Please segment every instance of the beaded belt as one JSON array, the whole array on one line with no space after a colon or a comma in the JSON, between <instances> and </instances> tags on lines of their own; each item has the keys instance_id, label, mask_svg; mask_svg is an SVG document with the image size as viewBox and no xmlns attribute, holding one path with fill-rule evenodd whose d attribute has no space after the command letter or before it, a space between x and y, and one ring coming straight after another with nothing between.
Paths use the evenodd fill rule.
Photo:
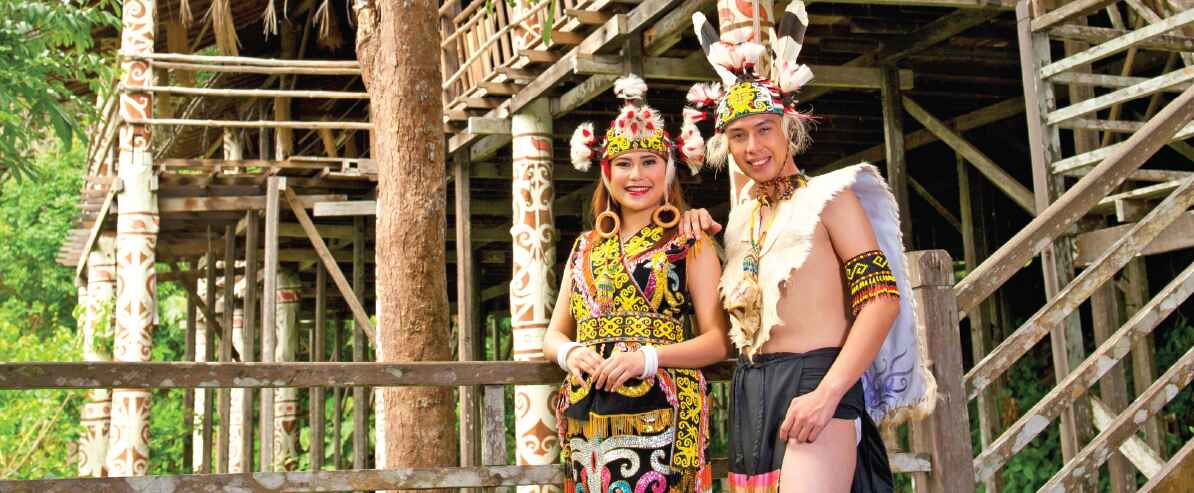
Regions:
<instances>
[{"instance_id":1,"label":"beaded belt","mask_svg":"<svg viewBox=\"0 0 1194 493\"><path fill-rule=\"evenodd\" d=\"M682 342L684 338L684 329L682 323L675 319L651 313L618 313L582 319L577 324L577 341L583 344L591 344L615 341L631 340L656 344L666 344Z\"/></svg>"}]
</instances>

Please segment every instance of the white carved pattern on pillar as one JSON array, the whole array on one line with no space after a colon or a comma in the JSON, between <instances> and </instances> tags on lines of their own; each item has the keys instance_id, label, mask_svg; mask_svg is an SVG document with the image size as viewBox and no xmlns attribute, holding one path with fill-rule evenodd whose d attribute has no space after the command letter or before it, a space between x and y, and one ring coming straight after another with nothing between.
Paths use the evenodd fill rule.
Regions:
<instances>
[{"instance_id":1,"label":"white carved pattern on pillar","mask_svg":"<svg viewBox=\"0 0 1194 493\"><path fill-rule=\"evenodd\" d=\"M546 100L542 99L530 104L512 119L513 181L513 260L510 299L513 334L513 358L518 361L543 361L542 344L556 295L555 246L557 239L552 210L554 191L552 176L552 124ZM554 463L559 455L554 408L555 386L516 386L515 391L517 463L521 465L539 465ZM558 491L554 486L521 486L519 493Z\"/></svg>"},{"instance_id":2,"label":"white carved pattern on pillar","mask_svg":"<svg viewBox=\"0 0 1194 493\"><path fill-rule=\"evenodd\" d=\"M228 473L235 473L246 472L244 446L244 416L243 409L245 389L241 388L233 388L231 391L230 412L229 445L228 455L229 459ZM233 345L237 354L244 355L244 323L243 310L238 304L233 312L233 324L232 329Z\"/></svg>"},{"instance_id":3,"label":"white carved pattern on pillar","mask_svg":"<svg viewBox=\"0 0 1194 493\"><path fill-rule=\"evenodd\" d=\"M720 36L720 40L729 43L736 43L754 40L754 31L753 0L718 0L718 13ZM749 189L754 184L746 175L741 172L730 155L727 165L729 169L731 180L731 206L736 206L750 199ZM759 25L762 33L774 25L774 15L773 0L758 0L760 14Z\"/></svg>"},{"instance_id":4,"label":"white carved pattern on pillar","mask_svg":"<svg viewBox=\"0 0 1194 493\"><path fill-rule=\"evenodd\" d=\"M87 284L80 301L86 304L83 320L83 361L108 361L112 360L111 347L100 343L111 335L115 288L114 234L104 233L99 237L94 250L89 253L87 261ZM106 389L88 389L81 411L82 434L79 441L78 455L79 477L105 477L107 473L105 465L111 409L110 392Z\"/></svg>"},{"instance_id":5,"label":"white carved pattern on pillar","mask_svg":"<svg viewBox=\"0 0 1194 493\"><path fill-rule=\"evenodd\" d=\"M298 389L291 387L277 389L275 393L274 464L275 470L284 471L292 471L297 469L299 462L298 409ZM297 276L291 271L281 271L279 277L277 293L275 362L292 362L296 360L298 341L297 327L301 285Z\"/></svg>"},{"instance_id":6,"label":"white carved pattern on pillar","mask_svg":"<svg viewBox=\"0 0 1194 493\"><path fill-rule=\"evenodd\" d=\"M123 187L117 198L119 204L116 245L117 278L115 314L116 318L113 355L114 361L141 362L149 361L152 335L156 321L155 249L159 225L156 196L152 188L152 156L149 149L150 131L146 125L121 125L119 133L118 176ZM149 462L148 436L149 426L150 391L141 389L113 389L110 437L106 463L110 476L133 476L146 474ZM155 0L125 0L122 9L121 52L127 54L149 54L153 52ZM131 93L120 94L120 116L126 121L151 117L151 95L145 92ZM152 70L146 61L124 59L122 63L122 85L131 89L152 84Z\"/></svg>"}]
</instances>

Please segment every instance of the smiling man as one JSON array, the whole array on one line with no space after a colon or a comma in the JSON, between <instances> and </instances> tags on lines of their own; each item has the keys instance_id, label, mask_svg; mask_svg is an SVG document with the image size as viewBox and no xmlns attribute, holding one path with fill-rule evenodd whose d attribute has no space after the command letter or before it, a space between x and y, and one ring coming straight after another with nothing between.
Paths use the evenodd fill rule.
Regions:
<instances>
[{"instance_id":1,"label":"smiling man","mask_svg":"<svg viewBox=\"0 0 1194 493\"><path fill-rule=\"evenodd\" d=\"M861 164L810 179L798 167L794 157L808 144L807 116L796 111L795 92L813 76L807 67L795 63L808 19L800 0L790 3L771 42L774 53L755 43L728 44L716 40L716 33L698 12L693 22L707 56L722 79L722 85L700 85L691 90L681 148L690 167L707 163L719 169L731 161L753 181L752 199L732 209L725 234L727 261L719 287L723 305L731 316L731 337L741 354L734 376L731 412L730 491L757 493L807 491L892 491L892 477L876 422L894 424L932 411L936 384L924 364L923 336L917 335L895 201L878 171L872 165ZM682 234L717 233L721 228L703 209L688 212L682 220ZM709 110L715 113L715 133L705 146L695 125Z\"/></svg>"}]
</instances>

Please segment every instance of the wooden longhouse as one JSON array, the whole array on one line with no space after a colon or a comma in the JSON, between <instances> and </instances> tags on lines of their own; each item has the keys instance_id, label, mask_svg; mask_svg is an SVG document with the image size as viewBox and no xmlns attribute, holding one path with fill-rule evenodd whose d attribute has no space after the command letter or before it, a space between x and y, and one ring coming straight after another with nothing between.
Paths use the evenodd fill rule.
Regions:
<instances>
[{"instance_id":1,"label":"wooden longhouse","mask_svg":"<svg viewBox=\"0 0 1194 493\"><path fill-rule=\"evenodd\" d=\"M722 37L752 26L752 0L564 0L496 2L445 0L440 8L445 143L449 149L447 268L460 363L370 364L377 167L370 157L369 102L355 57L355 17L348 1L125 0L122 29L105 46L121 59L122 75L99 105L105 118L92 131L77 227L63 245L58 261L77 271L87 341L112 322L117 330L112 362L90 349L86 363L0 363L0 389L87 388L79 479L0 482L0 490L150 490L166 483L140 477L148 470L147 418L153 388L187 388L189 470L172 471L171 488L270 491L516 486L527 492L561 482L546 403L561 373L538 354L560 265L573 240L592 220L584 213L597 176L568 166L567 138L581 121L613 118L612 81L627 72L643 75L672 127L690 84L713 78L691 33L692 12L721 17ZM1185 142L1194 134L1194 5L1185 0L845 0L809 2L810 25L801 59L817 76L799 98L817 118L813 146L797 163L813 175L866 160L884 168L902 209L920 315L929 332L940 397L935 415L909 426L907 444L890 434L893 467L920 491L1001 490L998 473L1015 454L1056 424L1065 463L1041 490L1089 489L1102 473L1115 491L1189 491L1194 463L1194 440L1167 451L1158 412L1194 379L1194 348L1164 369L1155 365L1152 332L1194 292L1194 264L1170 280L1148 279L1144 258L1194 247L1194 147ZM371 471L369 387L444 384L460 388L461 468ZM996 391L1011 367L1048 336L1056 385L1024 415L1006 419ZM156 325L155 282L176 282L188 295L186 362L146 362ZM689 201L725 218L744 182L736 173L706 173L682 179ZM513 431L504 422L508 384L521 407ZM787 2L758 1L764 27ZM334 419L297 411L331 399ZM297 422L323 438L301 450ZM982 437L977 451L967 439L972 421ZM309 454L313 472L296 471L300 454ZM340 417L350 413L356 433L342 429ZM506 455L506 436L516 437L515 458ZM710 372L724 382L729 365Z\"/></svg>"}]
</instances>

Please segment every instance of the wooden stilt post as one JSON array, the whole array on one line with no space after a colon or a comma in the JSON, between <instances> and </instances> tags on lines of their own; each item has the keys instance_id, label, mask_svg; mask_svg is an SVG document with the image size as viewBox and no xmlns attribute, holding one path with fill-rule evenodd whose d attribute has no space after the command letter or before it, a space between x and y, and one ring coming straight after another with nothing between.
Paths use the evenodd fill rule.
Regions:
<instances>
[{"instance_id":1,"label":"wooden stilt post","mask_svg":"<svg viewBox=\"0 0 1194 493\"><path fill-rule=\"evenodd\" d=\"M258 361L255 342L258 332L260 293L257 281L260 261L258 248L261 242L261 218L257 211L249 211L246 216L247 228L245 238L245 266L243 302L243 347L240 354L243 362ZM254 392L246 390L242 395L242 431L243 472L254 471L253 465L254 435L253 431L254 403Z\"/></svg>"},{"instance_id":2,"label":"wooden stilt post","mask_svg":"<svg viewBox=\"0 0 1194 493\"><path fill-rule=\"evenodd\" d=\"M1035 206L1038 213L1045 210L1064 190L1063 178L1052 173L1051 164L1061 157L1060 139L1057 127L1046 125L1044 117L1055 108L1055 98L1052 84L1041 79L1040 68L1051 61L1048 35L1044 32L1032 32L1029 25L1028 3L1022 3L1017 6L1017 14L1022 72L1025 94L1033 176ZM1082 339L1080 319L1076 313L1050 334L1055 378L1059 380L1082 360ZM1052 299L1073 277L1073 268L1068 239L1062 238L1041 250L1041 262L1047 299ZM1060 428L1063 460L1067 461L1078 452L1080 436L1076 410L1082 405L1076 405L1062 414Z\"/></svg>"},{"instance_id":3,"label":"wooden stilt post","mask_svg":"<svg viewBox=\"0 0 1194 493\"><path fill-rule=\"evenodd\" d=\"M915 473L913 481L917 492L946 493L973 493L975 488L966 393L958 376L962 373L961 346L957 330L958 316L955 297L952 292L953 280L952 260L947 252L940 250L912 252L908 254L909 274L918 312L919 323L925 327L927 350L932 356L932 371L938 382L936 410L912 428L910 435L910 444L913 451L931 454L932 471L928 473Z\"/></svg>"},{"instance_id":4,"label":"wooden stilt post","mask_svg":"<svg viewBox=\"0 0 1194 493\"><path fill-rule=\"evenodd\" d=\"M279 244L278 227L281 189L286 187L285 177L269 177L267 181L267 205L265 218L264 279L263 283L261 336L262 342L261 354L263 362L275 362L275 333L277 309L278 263L278 250ZM260 467L262 471L274 471L274 388L262 389L260 407Z\"/></svg>"},{"instance_id":5,"label":"wooden stilt post","mask_svg":"<svg viewBox=\"0 0 1194 493\"><path fill-rule=\"evenodd\" d=\"M353 469L367 469L366 459L368 444L368 419L371 388L360 386L353 388L354 427L353 432ZM366 238L365 217L355 216L353 227L353 261L352 286L358 300L363 300L365 291L365 268ZM368 360L366 328L353 321L352 349L353 361L363 362Z\"/></svg>"},{"instance_id":6,"label":"wooden stilt post","mask_svg":"<svg viewBox=\"0 0 1194 493\"><path fill-rule=\"evenodd\" d=\"M1126 314L1134 314L1150 300L1148 277L1144 258L1139 257L1129 261L1122 272L1126 288L1124 293ZM1132 368L1134 387L1142 390L1155 381L1157 373L1153 337L1146 337L1133 344L1132 359L1133 363ZM1165 454L1165 444L1162 437L1161 428L1155 417L1151 417L1140 426L1146 441L1157 453Z\"/></svg>"},{"instance_id":7,"label":"wooden stilt post","mask_svg":"<svg viewBox=\"0 0 1194 493\"><path fill-rule=\"evenodd\" d=\"M910 248L913 243L908 198L908 178L905 154L903 123L903 114L899 84L898 70L893 66L882 69L883 79L881 97L883 117L887 178L899 210L901 231L905 247Z\"/></svg>"},{"instance_id":8,"label":"wooden stilt post","mask_svg":"<svg viewBox=\"0 0 1194 493\"><path fill-rule=\"evenodd\" d=\"M183 457L183 471L194 472L195 422L195 404L196 390L188 388L184 392L183 415L184 436ZM186 302L186 332L184 346L184 361L195 361L196 354L197 318L197 307L189 295ZM190 270L195 270L197 263L193 261L190 265ZM186 278L185 283L198 282ZM192 286L197 292L197 286Z\"/></svg>"},{"instance_id":9,"label":"wooden stilt post","mask_svg":"<svg viewBox=\"0 0 1194 493\"><path fill-rule=\"evenodd\" d=\"M309 391L309 420L310 424L309 447L310 456L309 461L311 470L316 471L322 470L324 453L324 387L312 387ZM326 330L327 292L326 271L321 264L316 264L316 273L315 290L316 294L314 324L311 333L311 361L315 362L324 361L324 335Z\"/></svg>"},{"instance_id":10,"label":"wooden stilt post","mask_svg":"<svg viewBox=\"0 0 1194 493\"><path fill-rule=\"evenodd\" d=\"M235 301L234 288L235 281L236 237L234 225L229 225L225 227L224 262L224 283L222 291L223 307L222 325L224 329L220 335L220 341L219 362L232 362L233 332L233 325ZM231 389L221 387L218 391L218 403L220 422L217 443L217 473L228 473L231 430ZM213 263L208 266L209 271L214 272L216 265Z\"/></svg>"},{"instance_id":11,"label":"wooden stilt post","mask_svg":"<svg viewBox=\"0 0 1194 493\"><path fill-rule=\"evenodd\" d=\"M332 416L333 424L332 436L333 452L333 469L340 470L343 465L341 441L342 435L343 400L344 388L338 386L333 389L333 412ZM331 362L340 362L343 346L342 334L344 327L344 320L338 319L333 322L333 334Z\"/></svg>"},{"instance_id":12,"label":"wooden stilt post","mask_svg":"<svg viewBox=\"0 0 1194 493\"><path fill-rule=\"evenodd\" d=\"M1121 314L1113 279L1093 293L1090 300L1093 334L1096 347L1102 344L1120 326ZM1129 403L1126 388L1126 382L1123 365L1117 362L1099 382L1099 395L1103 403L1114 413L1120 413ZM1112 492L1134 491L1136 475L1135 467L1117 450L1109 460L1108 467Z\"/></svg>"},{"instance_id":13,"label":"wooden stilt post","mask_svg":"<svg viewBox=\"0 0 1194 493\"><path fill-rule=\"evenodd\" d=\"M964 257L967 270L975 268L979 262L979 234L977 230L972 195L972 188L968 172L968 165L959 153L956 157L959 182L960 210L962 229ZM992 321L989 315L989 300L968 315L970 327L971 348L973 361L978 361L987 355L989 341L986 336L989 331L988 327ZM994 392L984 391L977 399L980 436L980 443L984 448L990 444L999 431L997 425L1000 415ZM996 475L984 482L987 493L1001 491L1000 478Z\"/></svg>"},{"instance_id":14,"label":"wooden stilt post","mask_svg":"<svg viewBox=\"0 0 1194 493\"><path fill-rule=\"evenodd\" d=\"M217 354L214 336L215 332L217 307L216 298L216 263L214 234L211 227L206 229L207 247L207 253L204 258L204 268L205 276L203 290L199 294L204 297L204 302L207 309L204 319L204 339L202 356L202 361L208 362L215 361ZM208 474L216 472L213 466L214 424L213 415L216 393L213 389L204 389L202 407L202 426L201 473Z\"/></svg>"},{"instance_id":15,"label":"wooden stilt post","mask_svg":"<svg viewBox=\"0 0 1194 493\"><path fill-rule=\"evenodd\" d=\"M477 319L476 314L478 297L476 292L471 235L470 186L470 164L464 156L456 156L454 162L456 245L458 340L458 360L463 361L478 361L477 342L475 338ZM459 401L460 465L464 467L480 465L479 428L479 407L480 387L459 387Z\"/></svg>"}]
</instances>

